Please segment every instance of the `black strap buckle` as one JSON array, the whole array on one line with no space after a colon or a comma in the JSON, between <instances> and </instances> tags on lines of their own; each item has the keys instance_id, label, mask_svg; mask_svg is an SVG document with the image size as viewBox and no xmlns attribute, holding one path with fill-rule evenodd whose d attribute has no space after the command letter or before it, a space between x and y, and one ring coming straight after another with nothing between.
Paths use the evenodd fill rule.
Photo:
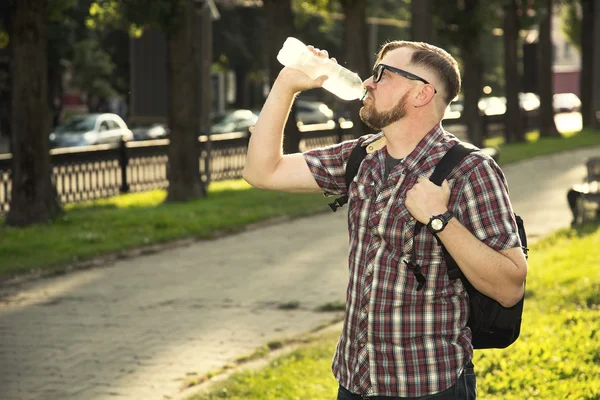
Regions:
<instances>
[{"instance_id":1,"label":"black strap buckle","mask_svg":"<svg viewBox=\"0 0 600 400\"><path fill-rule=\"evenodd\" d=\"M421 267L419 264L404 260L406 261L403 262L407 265L408 269L412 270L415 277L418 283L417 289L415 290L419 291L423 288L426 282L426 278L424 276L421 272Z\"/></svg>"},{"instance_id":2,"label":"black strap buckle","mask_svg":"<svg viewBox=\"0 0 600 400\"><path fill-rule=\"evenodd\" d=\"M348 199L348 197L347 196L343 196L336 199L331 203L329 203L329 207L331 208L333 212L336 212L338 208L343 207L343 205L347 203Z\"/></svg>"}]
</instances>

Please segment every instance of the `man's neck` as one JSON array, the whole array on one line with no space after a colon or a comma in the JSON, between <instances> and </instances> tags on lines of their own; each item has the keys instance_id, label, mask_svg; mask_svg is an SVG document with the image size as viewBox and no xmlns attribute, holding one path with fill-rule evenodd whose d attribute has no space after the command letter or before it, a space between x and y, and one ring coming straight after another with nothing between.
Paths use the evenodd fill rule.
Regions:
<instances>
[{"instance_id":1,"label":"man's neck","mask_svg":"<svg viewBox=\"0 0 600 400\"><path fill-rule=\"evenodd\" d=\"M386 138L387 150L388 154L395 158L400 159L405 157L411 153L418 144L440 121L433 119L424 119L408 118L406 117L383 129L384 134Z\"/></svg>"}]
</instances>

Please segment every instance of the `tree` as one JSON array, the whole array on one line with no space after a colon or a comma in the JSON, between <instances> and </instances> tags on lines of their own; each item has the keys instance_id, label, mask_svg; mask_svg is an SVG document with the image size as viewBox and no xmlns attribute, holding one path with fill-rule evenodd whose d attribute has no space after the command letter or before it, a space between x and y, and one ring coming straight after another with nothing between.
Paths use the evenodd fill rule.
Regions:
<instances>
[{"instance_id":1,"label":"tree","mask_svg":"<svg viewBox=\"0 0 600 400\"><path fill-rule=\"evenodd\" d=\"M174 7L171 16L171 21L166 30L167 39L168 111L168 118L170 130L169 159L169 169L168 173L169 183L167 201L172 202L187 201L206 196L206 190L200 178L198 136L199 130L200 90L200 54L199 29L194 3L190 0L181 0Z\"/></svg>"},{"instance_id":2,"label":"tree","mask_svg":"<svg viewBox=\"0 0 600 400\"><path fill-rule=\"evenodd\" d=\"M522 120L521 110L519 102L519 90L521 80L519 76L518 66L517 47L519 31L518 20L518 9L516 0L505 0L504 9L504 70L506 94L506 111L504 115L504 122L505 136L508 143L525 141L525 135Z\"/></svg>"},{"instance_id":3,"label":"tree","mask_svg":"<svg viewBox=\"0 0 600 400\"><path fill-rule=\"evenodd\" d=\"M265 13L261 7L246 7L224 6L220 8L221 19L214 24L214 30L220 34L214 36L214 48L218 50L214 52L213 61L224 69L232 69L235 73L235 86L236 100L234 106L238 108L250 108L254 106L249 89L250 76L262 77L265 69L266 52L263 45L263 41L265 26Z\"/></svg>"},{"instance_id":4,"label":"tree","mask_svg":"<svg viewBox=\"0 0 600 400\"><path fill-rule=\"evenodd\" d=\"M51 178L51 168L48 135L50 124L47 96L47 28L48 0L21 0L9 3L10 23L8 28L12 61L12 99L11 122L13 163L11 173L12 187L10 209L6 218L6 225L19 226L46 222L62 211Z\"/></svg>"},{"instance_id":5,"label":"tree","mask_svg":"<svg viewBox=\"0 0 600 400\"><path fill-rule=\"evenodd\" d=\"M74 73L72 81L74 86L82 90L88 94L88 101L92 96L96 96L102 99L106 99L115 95L116 92L111 83L111 76L115 68L111 58L100 46L100 43L96 40L92 38L81 40L73 44L72 64ZM90 111L95 112L90 106Z\"/></svg>"},{"instance_id":6,"label":"tree","mask_svg":"<svg viewBox=\"0 0 600 400\"><path fill-rule=\"evenodd\" d=\"M367 28L366 5L366 0L340 0L345 17L344 24L344 38L343 42L344 54L344 59L347 68L355 72L364 79L370 75L371 68L369 64ZM369 130L359 117L355 117L353 130L354 136L360 136L365 134ZM354 101L346 104L347 109L351 116L358 116L362 103Z\"/></svg>"},{"instance_id":7,"label":"tree","mask_svg":"<svg viewBox=\"0 0 600 400\"><path fill-rule=\"evenodd\" d=\"M581 52L582 38L582 26L581 5L587 0L567 0L563 6L562 19L562 31L571 44Z\"/></svg>"},{"instance_id":8,"label":"tree","mask_svg":"<svg viewBox=\"0 0 600 400\"><path fill-rule=\"evenodd\" d=\"M553 7L553 0L544 0L544 8L540 9L541 17L539 28L538 63L538 92L540 96L540 117L539 122L540 136L545 137L560 137L554 120L553 99L553 71L552 67L554 58L553 55L553 48L551 36Z\"/></svg>"},{"instance_id":9,"label":"tree","mask_svg":"<svg viewBox=\"0 0 600 400\"><path fill-rule=\"evenodd\" d=\"M594 73L594 69L599 67L594 64L594 46L600 46L600 43L595 43L594 36L595 28L600 22L594 20L597 3L593 0L581 0L582 13L581 32L581 56L582 64L580 76L580 91L582 106L581 108L582 122L583 127L591 127L595 125L595 117L592 108L594 92L594 87L589 83L593 82Z\"/></svg>"},{"instance_id":10,"label":"tree","mask_svg":"<svg viewBox=\"0 0 600 400\"><path fill-rule=\"evenodd\" d=\"M276 57L287 37L296 36L296 32L292 7L291 0L264 0L264 4L268 29L266 38L267 44L267 62L271 87L283 67L279 62ZM300 151L299 146L301 138L301 134L296 123L296 110L294 105L284 128L283 148L285 153L296 153Z\"/></svg>"},{"instance_id":11,"label":"tree","mask_svg":"<svg viewBox=\"0 0 600 400\"><path fill-rule=\"evenodd\" d=\"M420 41L428 43L432 43L433 39L433 0L411 0L411 39L414 41Z\"/></svg>"},{"instance_id":12,"label":"tree","mask_svg":"<svg viewBox=\"0 0 600 400\"><path fill-rule=\"evenodd\" d=\"M483 82L484 64L481 41L486 25L489 21L489 16L483 6L482 0L461 0L456 3L443 0L436 0L435 7L444 18L440 21L438 37L443 38L449 43L459 43L460 57L462 64L462 90L464 98L464 106L462 116L464 122L467 127L467 135L470 142L477 146L483 146L484 130L483 120L478 107Z\"/></svg>"},{"instance_id":13,"label":"tree","mask_svg":"<svg viewBox=\"0 0 600 400\"><path fill-rule=\"evenodd\" d=\"M593 93L592 103L590 111L590 128L598 130L600 129L600 68L597 67L600 66L600 0L595 0L594 7L594 25L593 54L593 64L594 68L593 79Z\"/></svg>"},{"instance_id":14,"label":"tree","mask_svg":"<svg viewBox=\"0 0 600 400\"><path fill-rule=\"evenodd\" d=\"M128 31L135 31L141 27L150 25L158 28L166 35L167 49L167 84L168 90L167 117L170 130L170 142L168 150L168 177L169 181L167 201L172 202L186 201L206 196L206 189L200 177L198 136L200 129L200 91L211 88L201 88L200 69L200 13L209 12L208 7L196 8L196 0L140 0L133 2L107 0L93 4L93 22L103 26L118 26Z\"/></svg>"}]
</instances>

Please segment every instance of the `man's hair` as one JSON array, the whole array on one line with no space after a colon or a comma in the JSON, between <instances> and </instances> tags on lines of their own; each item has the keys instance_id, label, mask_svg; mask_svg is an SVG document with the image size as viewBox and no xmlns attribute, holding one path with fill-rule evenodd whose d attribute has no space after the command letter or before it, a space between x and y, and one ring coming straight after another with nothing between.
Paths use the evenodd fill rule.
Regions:
<instances>
[{"instance_id":1,"label":"man's hair","mask_svg":"<svg viewBox=\"0 0 600 400\"><path fill-rule=\"evenodd\" d=\"M411 58L410 63L416 65L420 65L429 69L437 75L444 87L446 95L445 100L448 105L460 92L461 84L460 72L457 61L446 51L438 47L423 42L401 41L391 41L382 46L377 57L378 64L384 56L390 51L398 48L407 47L415 50Z\"/></svg>"}]
</instances>

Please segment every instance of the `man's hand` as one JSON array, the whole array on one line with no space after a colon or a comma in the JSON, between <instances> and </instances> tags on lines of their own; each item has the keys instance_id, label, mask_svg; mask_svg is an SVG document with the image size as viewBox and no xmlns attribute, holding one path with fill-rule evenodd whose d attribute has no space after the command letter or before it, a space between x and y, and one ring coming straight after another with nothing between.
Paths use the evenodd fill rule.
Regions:
<instances>
[{"instance_id":1,"label":"man's hand","mask_svg":"<svg viewBox=\"0 0 600 400\"><path fill-rule=\"evenodd\" d=\"M427 224L432 216L442 214L447 211L447 207L450 195L450 189L446 180L444 180L441 187L435 184L425 177L420 177L417 182L412 188L408 190L405 202L406 207L415 219L424 224Z\"/></svg>"},{"instance_id":2,"label":"man's hand","mask_svg":"<svg viewBox=\"0 0 600 400\"><path fill-rule=\"evenodd\" d=\"M311 78L301 71L290 67L284 67L279 74L276 82L287 87L294 93L296 93L315 88L322 87L328 76L323 75L314 79ZM317 56L323 58L328 58L328 51L316 49L312 46L307 46L310 51ZM332 61L336 62L335 58L332 58Z\"/></svg>"}]
</instances>

